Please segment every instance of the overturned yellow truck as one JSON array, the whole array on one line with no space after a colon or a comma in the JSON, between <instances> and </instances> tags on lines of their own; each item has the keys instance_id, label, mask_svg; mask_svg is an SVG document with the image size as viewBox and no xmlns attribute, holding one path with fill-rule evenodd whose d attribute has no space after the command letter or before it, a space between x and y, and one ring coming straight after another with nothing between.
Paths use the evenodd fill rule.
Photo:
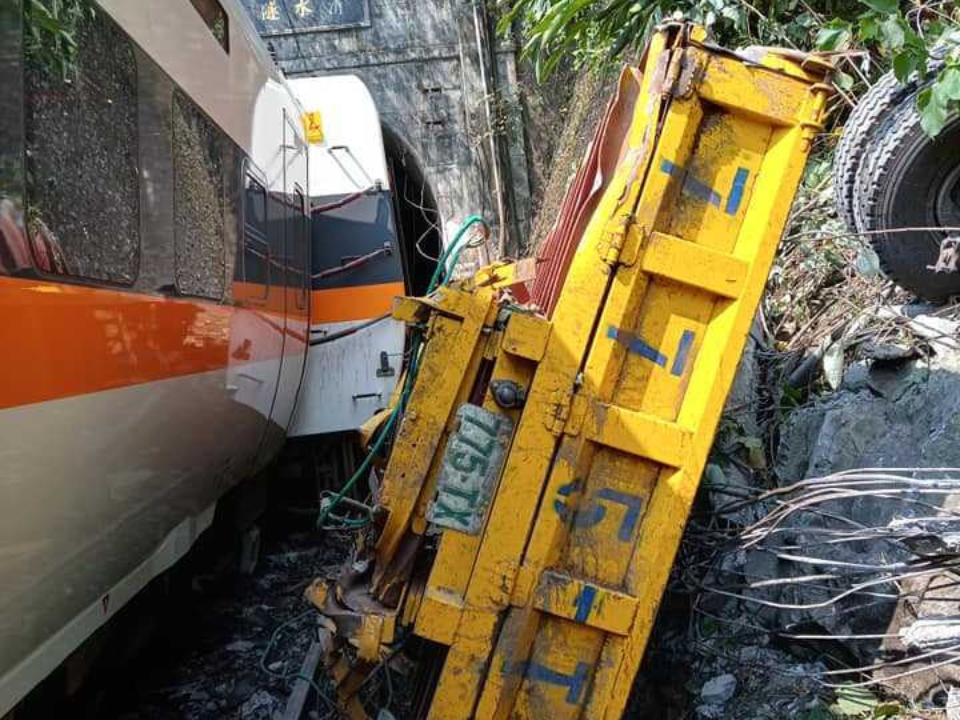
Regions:
<instances>
[{"instance_id":1,"label":"overturned yellow truck","mask_svg":"<svg viewBox=\"0 0 960 720\"><path fill-rule=\"evenodd\" d=\"M819 59L765 48L739 54L711 45L698 27L674 22L657 30L639 66L623 74L620 90L634 96L625 146L583 233L550 319L515 301L508 288L517 280L515 266L493 265L468 280L441 284L427 297L398 299L392 314L408 324L415 337L405 379L373 445L395 432L369 523L356 522L356 552L336 577L317 579L307 594L325 617L325 665L343 710L355 720L378 714L363 698L372 676L407 653L419 665L408 715L433 720L513 718L612 720L621 716L634 681L728 391L813 140L822 125L830 67Z\"/></svg>"}]
</instances>

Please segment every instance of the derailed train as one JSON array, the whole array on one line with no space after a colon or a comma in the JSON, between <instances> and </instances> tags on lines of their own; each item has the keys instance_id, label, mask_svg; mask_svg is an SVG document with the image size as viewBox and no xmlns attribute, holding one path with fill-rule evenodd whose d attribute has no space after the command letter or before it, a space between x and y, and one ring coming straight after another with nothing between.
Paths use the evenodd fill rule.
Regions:
<instances>
[{"instance_id":1,"label":"derailed train","mask_svg":"<svg viewBox=\"0 0 960 720\"><path fill-rule=\"evenodd\" d=\"M288 435L348 429L391 393L404 346L402 331L374 322L405 282L393 213L380 202L353 202L389 191L390 178L383 162L363 168L369 187L340 186L321 172L344 147L333 135L309 145L303 122L305 108L266 52L240 5L231 0L86 0L63 4L55 23L41 16L44 4L13 0L0 4L0 527L0 718L154 578L175 563L211 523L216 503L231 487L260 470L275 456ZM330 376L315 362L305 381L310 345L336 334L349 335L366 365L359 377L349 362ZM314 233L314 242L325 251L311 255L311 197L327 209L324 228L339 217L347 232L331 239ZM325 399L318 386L359 407L324 426L311 407ZM365 127L383 149L372 104L357 80L337 85L375 117ZM341 318L327 308L324 290L363 286L342 295ZM303 90L316 104L325 101L323 84L303 79ZM346 369L353 373L348 383L329 382ZM323 267L339 252L340 268ZM354 386L371 381L369 394ZM331 196L346 204L329 208Z\"/></svg>"}]
</instances>

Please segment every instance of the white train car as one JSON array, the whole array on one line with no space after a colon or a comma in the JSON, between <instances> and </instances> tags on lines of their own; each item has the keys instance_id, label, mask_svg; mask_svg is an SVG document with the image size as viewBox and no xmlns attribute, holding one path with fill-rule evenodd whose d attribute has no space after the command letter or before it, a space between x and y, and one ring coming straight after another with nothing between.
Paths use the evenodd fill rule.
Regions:
<instances>
[{"instance_id":1,"label":"white train car","mask_svg":"<svg viewBox=\"0 0 960 720\"><path fill-rule=\"evenodd\" d=\"M291 424L307 356L310 290L307 152L300 107L236 0L78 0L79 15L67 17L79 49L73 57L28 0L0 2L0 356L0 718L157 576L178 560L211 522L215 505L229 489L268 463L281 447Z\"/></svg>"},{"instance_id":2,"label":"white train car","mask_svg":"<svg viewBox=\"0 0 960 720\"><path fill-rule=\"evenodd\" d=\"M404 326L388 317L393 298L406 292L401 242L395 220L394 201L378 112L369 91L358 77L347 75L290 79L290 86L308 113L313 113L316 134L309 146L309 181L312 211L312 249L310 347L306 380L292 435L309 435L355 430L375 412L386 405L401 373L405 335Z\"/></svg>"},{"instance_id":3,"label":"white train car","mask_svg":"<svg viewBox=\"0 0 960 720\"><path fill-rule=\"evenodd\" d=\"M0 2L0 388L0 719L4 717L81 647L147 585L183 557L208 526L223 495L273 461L287 437L353 431L388 401L403 368L404 328L387 317L393 296L422 290L433 271L430 255L440 250L440 220L416 159L398 138L388 134L386 153L377 111L366 87L355 76L287 80L276 68L238 0L73 0L82 12L70 18L78 52L65 52L31 0ZM308 131L307 112L319 112L322 136Z\"/></svg>"}]
</instances>

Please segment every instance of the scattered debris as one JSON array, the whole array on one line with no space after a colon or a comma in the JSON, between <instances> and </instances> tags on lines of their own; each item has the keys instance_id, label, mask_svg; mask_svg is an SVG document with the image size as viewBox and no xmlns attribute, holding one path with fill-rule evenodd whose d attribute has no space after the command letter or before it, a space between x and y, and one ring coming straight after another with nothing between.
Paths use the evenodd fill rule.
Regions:
<instances>
[{"instance_id":1,"label":"scattered debris","mask_svg":"<svg viewBox=\"0 0 960 720\"><path fill-rule=\"evenodd\" d=\"M920 337L926 339L934 346L951 351L960 351L960 341L958 341L958 330L960 323L951 319L929 315L920 315L910 320L909 325L910 329Z\"/></svg>"},{"instance_id":2,"label":"scattered debris","mask_svg":"<svg viewBox=\"0 0 960 720\"><path fill-rule=\"evenodd\" d=\"M110 700L113 707L97 716L107 720L218 720L229 717L241 720L272 720L282 716L317 632L316 616L303 600L303 592L311 579L340 564L348 549L337 534L326 534L320 543L315 531L298 531L288 515L279 510L270 523L259 528L260 557L251 576L239 572L238 559L244 549L242 543L229 554L221 547L201 549L200 556L190 562L189 575L203 576L203 582L191 583L189 576L171 601L167 621L146 658L139 661L123 695ZM314 693L320 685L315 681L306 693L304 718L321 707L320 718L328 709Z\"/></svg>"},{"instance_id":3,"label":"scattered debris","mask_svg":"<svg viewBox=\"0 0 960 720\"><path fill-rule=\"evenodd\" d=\"M946 708L946 720L960 720L960 686L955 686L948 689Z\"/></svg>"},{"instance_id":4,"label":"scattered debris","mask_svg":"<svg viewBox=\"0 0 960 720\"><path fill-rule=\"evenodd\" d=\"M265 690L259 690L252 695L241 707L239 711L239 717L243 720L273 720L273 712L275 707L279 705L278 699Z\"/></svg>"},{"instance_id":5,"label":"scattered debris","mask_svg":"<svg viewBox=\"0 0 960 720\"><path fill-rule=\"evenodd\" d=\"M949 616L927 617L919 619L911 625L899 631L900 638L908 648L922 650L952 648L960 645L960 616Z\"/></svg>"},{"instance_id":6,"label":"scattered debris","mask_svg":"<svg viewBox=\"0 0 960 720\"><path fill-rule=\"evenodd\" d=\"M733 696L736 691L737 683L736 677L731 674L723 674L712 679L705 683L701 690L700 697L704 703L715 705L723 705Z\"/></svg>"},{"instance_id":7,"label":"scattered debris","mask_svg":"<svg viewBox=\"0 0 960 720\"><path fill-rule=\"evenodd\" d=\"M241 653L248 653L256 647L255 643L243 640L239 640L228 644L225 648L227 651Z\"/></svg>"},{"instance_id":8,"label":"scattered debris","mask_svg":"<svg viewBox=\"0 0 960 720\"><path fill-rule=\"evenodd\" d=\"M960 236L952 235L943 239L940 244L940 248L938 258L934 265L928 265L927 268L937 273L949 273L958 271L958 260L960 260Z\"/></svg>"}]
</instances>

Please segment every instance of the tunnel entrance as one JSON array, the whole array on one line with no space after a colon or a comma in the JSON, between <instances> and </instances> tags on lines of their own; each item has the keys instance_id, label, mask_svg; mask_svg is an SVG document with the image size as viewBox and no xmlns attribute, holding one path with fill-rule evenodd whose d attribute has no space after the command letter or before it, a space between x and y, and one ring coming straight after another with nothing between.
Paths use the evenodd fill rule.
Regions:
<instances>
[{"instance_id":1,"label":"tunnel entrance","mask_svg":"<svg viewBox=\"0 0 960 720\"><path fill-rule=\"evenodd\" d=\"M391 186L401 255L407 292L417 296L425 294L435 269L442 245L442 222L434 194L415 155L401 138L386 125L382 125L383 140Z\"/></svg>"}]
</instances>

